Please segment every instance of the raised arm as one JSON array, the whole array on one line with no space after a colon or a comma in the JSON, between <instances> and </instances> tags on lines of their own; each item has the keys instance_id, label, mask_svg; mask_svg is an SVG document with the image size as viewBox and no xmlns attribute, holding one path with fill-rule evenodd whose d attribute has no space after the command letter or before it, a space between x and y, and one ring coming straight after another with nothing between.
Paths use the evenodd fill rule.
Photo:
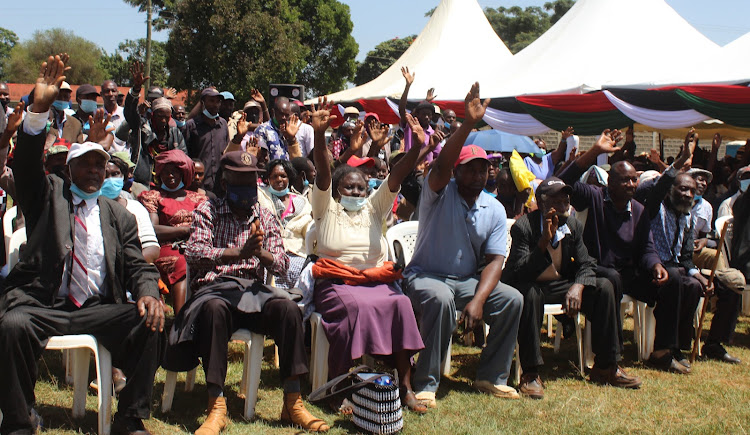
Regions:
<instances>
[{"instance_id":1,"label":"raised arm","mask_svg":"<svg viewBox=\"0 0 750 435\"><path fill-rule=\"evenodd\" d=\"M698 135L692 127L686 136L683 148L679 156L669 168L662 174L660 178L648 194L644 203L644 206L650 219L654 218L658 212L661 204L668 193L679 171L685 164L691 158L697 144Z\"/></svg>"},{"instance_id":2,"label":"raised arm","mask_svg":"<svg viewBox=\"0 0 750 435\"><path fill-rule=\"evenodd\" d=\"M315 182L319 190L327 190L331 184L331 163L328 157L328 151L326 145L325 133L329 126L332 119L336 119L336 115L331 115L330 110L333 104L324 97L320 103L319 110L316 110L314 104L312 107L313 111L312 116L312 124L314 131L314 141L313 156L316 172L317 172Z\"/></svg>"},{"instance_id":3,"label":"raised arm","mask_svg":"<svg viewBox=\"0 0 750 435\"><path fill-rule=\"evenodd\" d=\"M402 128L406 126L406 107L408 96L409 90L414 80L415 76L415 72L410 73L408 67L402 67L401 70L406 82L404 90L400 99L399 106L399 110L400 124Z\"/></svg>"},{"instance_id":4,"label":"raised arm","mask_svg":"<svg viewBox=\"0 0 750 435\"><path fill-rule=\"evenodd\" d=\"M138 61L134 61L130 68L132 80L132 85L131 90L126 96L124 107L124 115L125 119L132 130L137 131L140 129L141 119L138 109L138 103L140 98L140 94L143 83L150 78L145 76L143 64Z\"/></svg>"},{"instance_id":5,"label":"raised arm","mask_svg":"<svg viewBox=\"0 0 750 435\"><path fill-rule=\"evenodd\" d=\"M553 166L557 165L557 163L564 159L567 148L567 139L574 134L574 130L572 126L570 126L566 128L566 130L562 131L562 137L557 149L552 152L551 155Z\"/></svg>"},{"instance_id":6,"label":"raised arm","mask_svg":"<svg viewBox=\"0 0 750 435\"><path fill-rule=\"evenodd\" d=\"M464 122L455 133L450 136L439 155L436 162L433 166L428 175L428 180L429 186L435 193L441 191L450 181L454 165L469 134L477 122L481 120L491 99L487 99L482 102L479 97L479 83L475 82L472 86L465 99L465 118Z\"/></svg>"},{"instance_id":7,"label":"raised arm","mask_svg":"<svg viewBox=\"0 0 750 435\"><path fill-rule=\"evenodd\" d=\"M270 120L270 114L265 99L261 93L256 89L251 89L251 98L258 103L261 107L261 118L258 123L263 123ZM250 128L256 128L260 124L255 124Z\"/></svg>"},{"instance_id":8,"label":"raised arm","mask_svg":"<svg viewBox=\"0 0 750 435\"><path fill-rule=\"evenodd\" d=\"M618 151L621 149L615 145L622 139L622 134L618 129L613 130L606 129L602 133L592 148L576 159L575 164L580 168L584 170L595 164L597 156L604 153L613 153Z\"/></svg>"},{"instance_id":9,"label":"raised arm","mask_svg":"<svg viewBox=\"0 0 750 435\"><path fill-rule=\"evenodd\" d=\"M424 133L422 128L417 119L410 114L406 114L406 118L412 132L413 145L404 157L394 165L388 178L388 186L391 192L397 192L405 178L415 169L421 149L424 143Z\"/></svg>"}]
</instances>

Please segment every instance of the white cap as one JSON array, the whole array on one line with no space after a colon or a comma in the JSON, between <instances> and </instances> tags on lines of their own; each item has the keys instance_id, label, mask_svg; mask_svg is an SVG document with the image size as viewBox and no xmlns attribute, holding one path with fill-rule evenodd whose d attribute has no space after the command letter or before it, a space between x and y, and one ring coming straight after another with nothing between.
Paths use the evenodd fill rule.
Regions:
<instances>
[{"instance_id":1,"label":"white cap","mask_svg":"<svg viewBox=\"0 0 750 435\"><path fill-rule=\"evenodd\" d=\"M106 161L109 161L110 156L103 148L100 144L92 142L86 142L82 143L76 143L72 144L67 156L66 164L70 164L70 161L83 155L89 152L96 152L100 154L104 157Z\"/></svg>"},{"instance_id":2,"label":"white cap","mask_svg":"<svg viewBox=\"0 0 750 435\"><path fill-rule=\"evenodd\" d=\"M64 81L63 81L59 89L62 90L72 90L71 87L68 82Z\"/></svg>"}]
</instances>

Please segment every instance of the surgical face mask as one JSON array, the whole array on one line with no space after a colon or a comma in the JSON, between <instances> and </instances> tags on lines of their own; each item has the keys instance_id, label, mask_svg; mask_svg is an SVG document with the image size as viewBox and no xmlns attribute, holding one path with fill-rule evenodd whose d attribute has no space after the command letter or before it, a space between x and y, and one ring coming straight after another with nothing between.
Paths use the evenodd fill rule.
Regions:
<instances>
[{"instance_id":1,"label":"surgical face mask","mask_svg":"<svg viewBox=\"0 0 750 435\"><path fill-rule=\"evenodd\" d=\"M83 112L91 114L95 112L96 111L98 106L96 101L94 100L81 100L80 107L80 108Z\"/></svg>"},{"instance_id":2,"label":"surgical face mask","mask_svg":"<svg viewBox=\"0 0 750 435\"><path fill-rule=\"evenodd\" d=\"M450 131L451 125L450 123L446 122L444 122L444 127L449 131Z\"/></svg>"},{"instance_id":3,"label":"surgical face mask","mask_svg":"<svg viewBox=\"0 0 750 435\"><path fill-rule=\"evenodd\" d=\"M366 203L367 199L366 197L355 197L342 195L340 200L340 204L342 205L345 210L352 212L358 211L362 209Z\"/></svg>"},{"instance_id":4,"label":"surgical face mask","mask_svg":"<svg viewBox=\"0 0 750 435\"><path fill-rule=\"evenodd\" d=\"M307 179L303 179L303 188L304 188L308 187L310 183L309 182Z\"/></svg>"},{"instance_id":5,"label":"surgical face mask","mask_svg":"<svg viewBox=\"0 0 750 435\"><path fill-rule=\"evenodd\" d=\"M98 190L92 193L88 193L81 190L78 186L73 183L70 188L71 192L78 196L80 198L84 200L87 200L97 198L101 193L101 189Z\"/></svg>"},{"instance_id":6,"label":"surgical face mask","mask_svg":"<svg viewBox=\"0 0 750 435\"><path fill-rule=\"evenodd\" d=\"M120 194L124 185L124 179L119 177L111 177L104 180L101 189L101 194L108 198L112 199L116 199Z\"/></svg>"},{"instance_id":7,"label":"surgical face mask","mask_svg":"<svg viewBox=\"0 0 750 435\"><path fill-rule=\"evenodd\" d=\"M368 182L368 187L371 189L375 189L379 188L383 181L383 180L375 178L370 178L370 179Z\"/></svg>"},{"instance_id":8,"label":"surgical face mask","mask_svg":"<svg viewBox=\"0 0 750 435\"><path fill-rule=\"evenodd\" d=\"M241 186L226 184L226 198L232 207L245 211L250 211L253 206L257 203L257 186L253 185L247 186Z\"/></svg>"},{"instance_id":9,"label":"surgical face mask","mask_svg":"<svg viewBox=\"0 0 750 435\"><path fill-rule=\"evenodd\" d=\"M740 191L742 192L746 192L750 186L750 179L743 179L745 180L740 180Z\"/></svg>"},{"instance_id":10,"label":"surgical face mask","mask_svg":"<svg viewBox=\"0 0 750 435\"><path fill-rule=\"evenodd\" d=\"M53 100L52 106L56 108L57 110L62 111L70 108L70 102L66 101L59 100L55 100L54 102Z\"/></svg>"},{"instance_id":11,"label":"surgical face mask","mask_svg":"<svg viewBox=\"0 0 750 435\"><path fill-rule=\"evenodd\" d=\"M695 203L701 202L699 201L701 200L703 196L701 195L695 195L694 198Z\"/></svg>"},{"instance_id":12,"label":"surgical face mask","mask_svg":"<svg viewBox=\"0 0 750 435\"><path fill-rule=\"evenodd\" d=\"M186 121L182 120L183 121L177 120L175 120L177 127L183 127L186 123Z\"/></svg>"},{"instance_id":13,"label":"surgical face mask","mask_svg":"<svg viewBox=\"0 0 750 435\"><path fill-rule=\"evenodd\" d=\"M541 149L539 153L535 153L535 156L538 157L542 157L546 155L546 150L542 149Z\"/></svg>"},{"instance_id":14,"label":"surgical face mask","mask_svg":"<svg viewBox=\"0 0 750 435\"><path fill-rule=\"evenodd\" d=\"M161 189L170 192L175 192L185 187L184 182L181 181L177 187L172 189L168 188L162 181L161 188Z\"/></svg>"},{"instance_id":15,"label":"surgical face mask","mask_svg":"<svg viewBox=\"0 0 750 435\"><path fill-rule=\"evenodd\" d=\"M218 112L217 114L213 115L204 108L202 112L204 116L205 116L210 119L215 119L219 117L219 116Z\"/></svg>"},{"instance_id":16,"label":"surgical face mask","mask_svg":"<svg viewBox=\"0 0 750 435\"><path fill-rule=\"evenodd\" d=\"M277 190L270 186L268 188L270 193L277 197L282 197L288 195L290 191L289 190L288 185L285 189L281 190Z\"/></svg>"}]
</instances>

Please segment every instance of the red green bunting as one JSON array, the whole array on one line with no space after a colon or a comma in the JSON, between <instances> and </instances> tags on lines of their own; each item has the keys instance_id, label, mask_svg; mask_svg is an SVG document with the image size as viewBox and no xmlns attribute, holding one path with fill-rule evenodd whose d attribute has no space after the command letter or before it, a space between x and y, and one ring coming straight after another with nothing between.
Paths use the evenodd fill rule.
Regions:
<instances>
[{"instance_id":1,"label":"red green bunting","mask_svg":"<svg viewBox=\"0 0 750 435\"><path fill-rule=\"evenodd\" d=\"M605 129L623 128L634 123L631 119L624 115L612 105L603 93L597 92L592 94L525 96L516 98L526 112L553 130L562 131L571 125L578 135L598 135Z\"/></svg>"},{"instance_id":2,"label":"red green bunting","mask_svg":"<svg viewBox=\"0 0 750 435\"><path fill-rule=\"evenodd\" d=\"M705 86L700 87L682 87L675 90L675 92L688 106L697 111L706 115L720 120L727 124L739 127L750 127L750 89L746 87L734 86L713 87Z\"/></svg>"}]
</instances>

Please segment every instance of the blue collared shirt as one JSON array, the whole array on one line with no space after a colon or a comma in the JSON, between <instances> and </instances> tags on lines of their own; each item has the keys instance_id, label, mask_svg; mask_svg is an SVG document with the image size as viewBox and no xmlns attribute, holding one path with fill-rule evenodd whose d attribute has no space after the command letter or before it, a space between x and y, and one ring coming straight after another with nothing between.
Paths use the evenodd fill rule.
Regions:
<instances>
[{"instance_id":1,"label":"blue collared shirt","mask_svg":"<svg viewBox=\"0 0 750 435\"><path fill-rule=\"evenodd\" d=\"M441 192L433 192L426 180L421 195L419 205L420 224L414 254L404 274L426 273L441 276L462 278L476 275L480 263L486 254L507 256L507 231L505 210L501 203L485 192L481 193L471 208L459 194L455 180L451 180Z\"/></svg>"},{"instance_id":2,"label":"blue collared shirt","mask_svg":"<svg viewBox=\"0 0 750 435\"><path fill-rule=\"evenodd\" d=\"M290 160L289 156L287 143L280 131L273 125L273 120L270 120L259 125L255 130L254 135L259 137L264 140L268 147L270 160L280 159L283 160Z\"/></svg>"}]
</instances>

